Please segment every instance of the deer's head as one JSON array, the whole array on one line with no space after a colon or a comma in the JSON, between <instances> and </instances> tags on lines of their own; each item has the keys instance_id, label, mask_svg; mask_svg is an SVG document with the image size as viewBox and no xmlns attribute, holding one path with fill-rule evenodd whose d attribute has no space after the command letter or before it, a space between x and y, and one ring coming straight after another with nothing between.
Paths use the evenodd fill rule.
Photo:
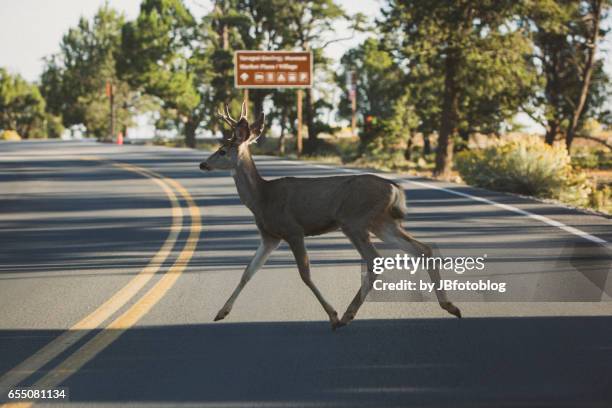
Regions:
<instances>
[{"instance_id":1,"label":"deer's head","mask_svg":"<svg viewBox=\"0 0 612 408\"><path fill-rule=\"evenodd\" d=\"M262 133L264 126L265 115L261 113L256 121L251 124L248 123L247 114L246 103L243 101L240 118L236 120L231 117L228 105L225 105L225 113L218 112L217 117L221 119L231 127L231 133L223 137L220 148L206 159L204 162L200 163L200 170L229 169L234 169L237 165L241 149L248 149L248 145L256 141Z\"/></svg>"}]
</instances>

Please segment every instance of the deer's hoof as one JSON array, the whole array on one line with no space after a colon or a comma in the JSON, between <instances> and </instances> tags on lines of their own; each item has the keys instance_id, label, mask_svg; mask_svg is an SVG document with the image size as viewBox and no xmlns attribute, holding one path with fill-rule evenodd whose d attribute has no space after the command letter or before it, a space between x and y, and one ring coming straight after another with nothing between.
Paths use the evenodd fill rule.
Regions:
<instances>
[{"instance_id":1,"label":"deer's hoof","mask_svg":"<svg viewBox=\"0 0 612 408\"><path fill-rule=\"evenodd\" d=\"M217 314L214 319L214 321L218 321L224 319L229 313L229 311L226 311L222 309Z\"/></svg>"},{"instance_id":2,"label":"deer's hoof","mask_svg":"<svg viewBox=\"0 0 612 408\"><path fill-rule=\"evenodd\" d=\"M460 309L458 308L450 302L446 302L448 303L441 304L442 308L446 310L449 313L457 317L457 318L461 318L462 316Z\"/></svg>"},{"instance_id":3,"label":"deer's hoof","mask_svg":"<svg viewBox=\"0 0 612 408\"><path fill-rule=\"evenodd\" d=\"M330 321L332 330L336 330L336 328L341 327L340 324L340 320L339 320L337 312L334 311L329 317L330 317Z\"/></svg>"},{"instance_id":4,"label":"deer's hoof","mask_svg":"<svg viewBox=\"0 0 612 408\"><path fill-rule=\"evenodd\" d=\"M332 327L332 331L334 331L338 328L345 326L346 324L341 321L337 320L334 322L332 322L331 327Z\"/></svg>"},{"instance_id":5,"label":"deer's hoof","mask_svg":"<svg viewBox=\"0 0 612 408\"><path fill-rule=\"evenodd\" d=\"M354 319L355 315L352 313L346 312L343 316L340 322L342 325L343 326L347 325Z\"/></svg>"}]
</instances>

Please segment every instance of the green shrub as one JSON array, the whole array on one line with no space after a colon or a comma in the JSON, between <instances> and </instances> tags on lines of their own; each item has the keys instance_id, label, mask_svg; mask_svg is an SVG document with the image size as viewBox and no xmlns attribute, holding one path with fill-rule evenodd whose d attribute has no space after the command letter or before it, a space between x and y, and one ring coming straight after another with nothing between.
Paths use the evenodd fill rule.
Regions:
<instances>
[{"instance_id":1,"label":"green shrub","mask_svg":"<svg viewBox=\"0 0 612 408\"><path fill-rule=\"evenodd\" d=\"M610 151L597 151L596 156L597 154L598 160L598 169L603 170L608 170L612 169L612 152Z\"/></svg>"},{"instance_id":2,"label":"green shrub","mask_svg":"<svg viewBox=\"0 0 612 408\"><path fill-rule=\"evenodd\" d=\"M572 165L584 169L590 169L607 170L612 168L612 152L598 149L589 148L575 149L572 158Z\"/></svg>"},{"instance_id":3,"label":"green shrub","mask_svg":"<svg viewBox=\"0 0 612 408\"><path fill-rule=\"evenodd\" d=\"M12 130L5 130L1 133L0 140L11 141L17 141L22 140L20 136L16 131Z\"/></svg>"},{"instance_id":4,"label":"green shrub","mask_svg":"<svg viewBox=\"0 0 612 408\"><path fill-rule=\"evenodd\" d=\"M591 195L591 206L597 210L609 213L612 211L612 189L608 186L604 186L594 190Z\"/></svg>"},{"instance_id":5,"label":"green shrub","mask_svg":"<svg viewBox=\"0 0 612 408\"><path fill-rule=\"evenodd\" d=\"M572 155L571 161L572 165L584 169L594 169L598 168L599 162L598 155L590 152L579 152Z\"/></svg>"},{"instance_id":6,"label":"green shrub","mask_svg":"<svg viewBox=\"0 0 612 408\"><path fill-rule=\"evenodd\" d=\"M455 166L463 179L469 184L500 191L504 191L541 197L558 199L569 204L581 206L588 205L591 191L593 186L584 173L577 171L572 167L570 157L562 144L551 146L545 144L541 138L534 136L528 136L500 141L482 150L464 151L457 155Z\"/></svg>"}]
</instances>

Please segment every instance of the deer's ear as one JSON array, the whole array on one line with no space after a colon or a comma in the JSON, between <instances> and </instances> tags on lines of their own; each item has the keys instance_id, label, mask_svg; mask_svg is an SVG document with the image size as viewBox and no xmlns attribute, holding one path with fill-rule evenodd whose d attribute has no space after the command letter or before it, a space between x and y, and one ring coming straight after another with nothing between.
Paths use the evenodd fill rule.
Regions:
<instances>
[{"instance_id":1,"label":"deer's ear","mask_svg":"<svg viewBox=\"0 0 612 408\"><path fill-rule=\"evenodd\" d=\"M253 142L257 140L257 139L262 133L264 129L265 125L265 114L262 112L259 116L257 120L250 125L250 142Z\"/></svg>"}]
</instances>

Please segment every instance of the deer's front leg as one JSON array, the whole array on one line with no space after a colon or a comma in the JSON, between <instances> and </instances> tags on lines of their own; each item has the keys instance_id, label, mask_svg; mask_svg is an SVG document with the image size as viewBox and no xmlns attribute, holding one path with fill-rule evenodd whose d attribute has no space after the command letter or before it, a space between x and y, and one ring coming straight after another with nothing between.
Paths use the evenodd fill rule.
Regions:
<instances>
[{"instance_id":1,"label":"deer's front leg","mask_svg":"<svg viewBox=\"0 0 612 408\"><path fill-rule=\"evenodd\" d=\"M339 321L337 313L333 307L326 301L311 279L309 261L304 242L304 237L300 236L287 241L294 255L300 275L303 281L312 291L328 315L333 329L334 330L338 327Z\"/></svg>"},{"instance_id":2,"label":"deer's front leg","mask_svg":"<svg viewBox=\"0 0 612 408\"><path fill-rule=\"evenodd\" d=\"M255 254L244 271L239 283L223 307L217 314L213 321L221 320L227 316L231 310L234 302L246 284L251 278L265 263L272 251L277 248L280 240L272 237L262 235L262 240Z\"/></svg>"}]
</instances>

